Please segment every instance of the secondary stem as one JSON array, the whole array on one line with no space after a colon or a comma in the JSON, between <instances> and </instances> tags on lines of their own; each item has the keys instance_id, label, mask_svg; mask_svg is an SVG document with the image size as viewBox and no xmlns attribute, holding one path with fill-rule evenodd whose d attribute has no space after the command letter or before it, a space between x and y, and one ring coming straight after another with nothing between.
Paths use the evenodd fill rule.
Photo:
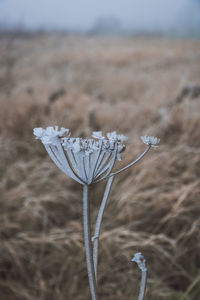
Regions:
<instances>
[{"instance_id":1,"label":"secondary stem","mask_svg":"<svg viewBox=\"0 0 200 300\"><path fill-rule=\"evenodd\" d=\"M142 154L135 160L128 164L128 165L113 173L109 173L111 174L109 175L105 177L105 176L95 181L96 182L100 182L105 179L118 174L124 171L132 166L138 162L147 154L151 147L151 145L148 145L148 146Z\"/></svg>"},{"instance_id":2,"label":"secondary stem","mask_svg":"<svg viewBox=\"0 0 200 300\"><path fill-rule=\"evenodd\" d=\"M103 215L108 197L110 192L111 187L114 177L115 176L113 176L108 179L108 180L104 194L99 211L95 228L95 232L93 238L92 237L93 243L93 257L95 276L97 282L97 276L98 258L98 248L100 231Z\"/></svg>"},{"instance_id":3,"label":"secondary stem","mask_svg":"<svg viewBox=\"0 0 200 300\"><path fill-rule=\"evenodd\" d=\"M89 185L85 184L83 186L83 215L84 233L84 237L86 256L87 266L89 282L92 299L92 300L96 300L98 299L97 295L96 286L96 282L94 272L94 268L92 256L91 240L90 225L90 213L89 209L88 192L88 186Z\"/></svg>"}]
</instances>

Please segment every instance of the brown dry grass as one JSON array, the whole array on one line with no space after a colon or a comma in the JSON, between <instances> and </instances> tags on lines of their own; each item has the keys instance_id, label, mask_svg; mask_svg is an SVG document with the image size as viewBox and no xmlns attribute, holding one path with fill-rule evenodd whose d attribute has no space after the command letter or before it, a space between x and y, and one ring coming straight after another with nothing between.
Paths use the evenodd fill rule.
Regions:
<instances>
[{"instance_id":1,"label":"brown dry grass","mask_svg":"<svg viewBox=\"0 0 200 300\"><path fill-rule=\"evenodd\" d=\"M161 138L161 145L158 151L152 151L145 160L132 169L116 177L110 199L104 216L101 239L99 275L101 300L137 299L137 294L140 274L136 266L131 264L130 260L135 252L142 251L147 260L149 272L148 276L147 299L152 300L163 299L197 300L200 296L200 251L199 221L200 211L199 197L200 193L199 179L200 173L200 89L200 41L190 41L140 38L116 38L75 37L55 35L22 39L18 38L13 39L1 38L0 49L1 59L0 66L0 148L1 152L0 163L1 179L0 227L0 300L43 300L90 299L83 246L81 187L61 173L51 161L40 143L33 138L31 128L57 124L70 128L74 135L89 136L93 129L107 131L116 130L127 135L129 140L123 163L127 162L136 156L144 147L138 137L144 133L156 135ZM96 214L99 202L104 187L103 183L91 188L93 218Z\"/></svg>"}]
</instances>

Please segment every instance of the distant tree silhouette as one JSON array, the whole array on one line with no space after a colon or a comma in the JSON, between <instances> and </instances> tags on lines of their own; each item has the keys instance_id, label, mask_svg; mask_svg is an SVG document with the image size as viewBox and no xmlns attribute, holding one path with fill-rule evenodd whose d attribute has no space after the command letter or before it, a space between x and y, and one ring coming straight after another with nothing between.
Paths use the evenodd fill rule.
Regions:
<instances>
[{"instance_id":1,"label":"distant tree silhouette","mask_svg":"<svg viewBox=\"0 0 200 300\"><path fill-rule=\"evenodd\" d=\"M118 33L122 31L122 28L121 23L119 19L113 16L101 16L103 17L99 17L95 22L91 31L94 33L100 34L103 33L103 34L110 33Z\"/></svg>"}]
</instances>

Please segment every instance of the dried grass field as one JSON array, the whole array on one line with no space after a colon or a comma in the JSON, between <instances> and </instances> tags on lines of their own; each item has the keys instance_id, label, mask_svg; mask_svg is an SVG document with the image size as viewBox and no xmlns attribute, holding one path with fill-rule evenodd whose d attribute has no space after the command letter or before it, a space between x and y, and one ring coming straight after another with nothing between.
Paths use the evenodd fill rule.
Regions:
<instances>
[{"instance_id":1,"label":"dried grass field","mask_svg":"<svg viewBox=\"0 0 200 300\"><path fill-rule=\"evenodd\" d=\"M140 273L136 265L130 262L135 252L143 252L148 264L148 279L146 300L200 300L200 114L200 41L157 38L123 37L82 37L54 34L28 37L18 36L0 38L0 175L0 300L81 300L90 299L83 241L81 186L67 177L53 164L41 143L33 137L32 131L33 127L45 127L49 125L57 125L70 128L73 136L89 137L94 130L115 131L129 136L122 162L117 164L116 169L137 157L145 148L139 137L145 134L158 136L161 140L159 149L151 151L139 164L116 177L103 220L100 243L99 286L100 300L116 300L137 299L140 277ZM96 215L105 184L103 182L91 187L91 208L93 220Z\"/></svg>"}]
</instances>

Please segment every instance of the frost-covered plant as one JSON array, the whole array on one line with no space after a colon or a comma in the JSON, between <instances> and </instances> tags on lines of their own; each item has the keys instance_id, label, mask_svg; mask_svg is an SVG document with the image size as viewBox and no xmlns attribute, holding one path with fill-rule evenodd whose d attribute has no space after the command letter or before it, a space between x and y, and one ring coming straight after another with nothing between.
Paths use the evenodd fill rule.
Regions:
<instances>
[{"instance_id":1,"label":"frost-covered plant","mask_svg":"<svg viewBox=\"0 0 200 300\"><path fill-rule=\"evenodd\" d=\"M137 263L138 266L142 273L142 275L140 287L140 291L138 300L143 300L144 298L146 285L147 273L146 261L143 255L141 254L143 253L136 253L131 261Z\"/></svg>"},{"instance_id":2,"label":"frost-covered plant","mask_svg":"<svg viewBox=\"0 0 200 300\"><path fill-rule=\"evenodd\" d=\"M127 139L124 135L118 134L115 132L107 133L105 138L100 130L92 133L92 138L88 139L76 138L71 137L69 129L63 128L59 129L57 125L56 127L38 128L34 128L34 134L36 138L41 140L49 155L56 165L67 175L82 185L83 185L83 212L84 238L89 282L92 299L97 300L97 276L98 254L98 243L102 218L114 177L116 175L137 163L150 149L152 147L156 148L156 144L158 144L160 140L157 138L150 136L145 136L141 137L142 140L147 146L145 150L138 158L116 172L112 172L116 160L121 160L121 154L125 149L124 143ZM88 191L90 185L106 179L108 179L103 198L100 207L95 228L94 236L91 239L90 217ZM139 300L143 299L145 287L143 282L143 294L140 293ZM141 257L139 259L137 256L132 260L138 262Z\"/></svg>"}]
</instances>

